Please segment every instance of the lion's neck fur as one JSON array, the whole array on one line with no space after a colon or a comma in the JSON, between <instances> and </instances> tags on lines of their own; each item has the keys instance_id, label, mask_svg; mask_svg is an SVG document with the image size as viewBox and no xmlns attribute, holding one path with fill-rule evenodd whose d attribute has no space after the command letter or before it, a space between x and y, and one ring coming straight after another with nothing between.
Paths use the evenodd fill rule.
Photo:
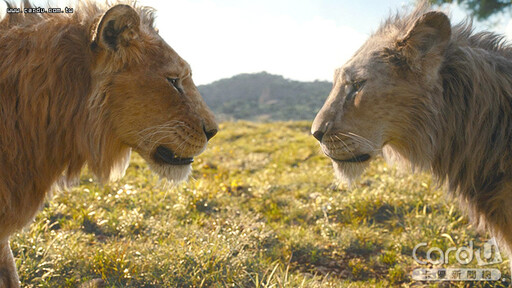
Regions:
<instances>
[{"instance_id":1,"label":"lion's neck fur","mask_svg":"<svg viewBox=\"0 0 512 288\"><path fill-rule=\"evenodd\" d=\"M128 162L130 150L112 135L111 118L105 107L105 97L101 87L91 73L91 52L89 48L89 33L91 22L83 23L78 16L57 18L56 23L42 17L34 20L28 16L26 20L7 17L0 22L0 119L0 216L7 209L34 209L35 202L40 202L54 184L66 184L77 178L83 166L87 164L101 180L107 180L113 173L122 174Z\"/></svg>"},{"instance_id":2,"label":"lion's neck fur","mask_svg":"<svg viewBox=\"0 0 512 288\"><path fill-rule=\"evenodd\" d=\"M417 115L416 131L409 131L408 139L413 139L406 149L405 154L412 164L431 170L441 182L447 182L451 191L474 203L489 203L479 200L492 198L493 192L512 180L512 160L510 154L512 131L512 70L512 49L503 42L502 38L490 33L472 34L471 24L462 24L454 27L451 42L446 51L444 61L440 68L437 88L427 90L424 100L425 113Z\"/></svg>"}]
</instances>

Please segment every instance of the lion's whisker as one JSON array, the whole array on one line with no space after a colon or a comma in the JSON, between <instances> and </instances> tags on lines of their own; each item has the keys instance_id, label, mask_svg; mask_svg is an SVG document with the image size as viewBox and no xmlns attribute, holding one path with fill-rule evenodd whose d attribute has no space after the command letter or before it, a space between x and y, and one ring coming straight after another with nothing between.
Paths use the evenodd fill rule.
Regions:
<instances>
[{"instance_id":1,"label":"lion's whisker","mask_svg":"<svg viewBox=\"0 0 512 288\"><path fill-rule=\"evenodd\" d=\"M336 135L333 135L334 137L340 141L345 148L346 151L350 153L353 157L357 157L356 156L353 152L353 151L349 149L348 145L340 138Z\"/></svg>"},{"instance_id":2,"label":"lion's whisker","mask_svg":"<svg viewBox=\"0 0 512 288\"><path fill-rule=\"evenodd\" d=\"M347 134L342 132L338 132L339 135L344 136L351 139L357 143L368 146L372 149L370 150L376 150L376 148L374 144L371 141L364 137L350 132Z\"/></svg>"}]
</instances>

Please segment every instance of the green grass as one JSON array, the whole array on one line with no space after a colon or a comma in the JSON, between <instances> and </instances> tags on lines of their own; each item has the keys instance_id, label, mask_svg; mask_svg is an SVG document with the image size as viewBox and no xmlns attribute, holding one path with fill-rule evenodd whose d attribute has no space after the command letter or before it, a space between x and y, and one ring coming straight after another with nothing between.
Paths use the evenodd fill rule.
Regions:
<instances>
[{"instance_id":1,"label":"green grass","mask_svg":"<svg viewBox=\"0 0 512 288\"><path fill-rule=\"evenodd\" d=\"M309 134L309 122L297 122L262 124L241 122L222 124L220 133L211 142L206 152L195 160L193 175L188 183L172 188L151 173L141 158L134 154L126 176L120 181L101 187L87 170L83 172L79 185L70 191L57 193L44 207L33 224L12 237L11 245L14 253L23 287L76 287L90 279L103 278L109 287L348 287L429 286L411 280L411 270L420 266L412 258L412 248L421 241L445 249L454 245L461 247L473 239L475 247L481 247L489 236L476 233L458 209L455 201L448 199L442 189L437 189L429 175L399 172L379 159L373 163L357 184L350 188L336 184L330 162L321 154L317 143ZM502 264L491 266L500 270L505 278L510 278L507 259ZM450 264L442 267L458 267L452 258ZM463 288L465 283L450 283Z\"/></svg>"}]
</instances>

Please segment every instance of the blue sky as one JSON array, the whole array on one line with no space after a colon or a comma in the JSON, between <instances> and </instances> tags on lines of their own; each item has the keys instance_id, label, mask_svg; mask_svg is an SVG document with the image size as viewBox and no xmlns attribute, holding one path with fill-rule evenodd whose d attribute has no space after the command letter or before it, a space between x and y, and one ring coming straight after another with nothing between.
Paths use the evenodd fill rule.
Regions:
<instances>
[{"instance_id":1,"label":"blue sky","mask_svg":"<svg viewBox=\"0 0 512 288\"><path fill-rule=\"evenodd\" d=\"M285 0L186 0L172 1L138 0L143 5L151 6L157 9L157 25L161 35L192 67L196 84L204 84L241 73L251 73L263 71L282 75L287 78L302 81L331 80L335 68L339 67L352 56L357 49L388 15L407 6L414 5L414 0ZM512 35L512 22L509 17L501 17L498 24L489 28L487 24L478 24L479 29L491 29L499 33ZM452 15L452 24L464 19L466 12L459 7L452 5L442 8L449 10ZM50 1L54 7L64 7L69 1ZM47 1L35 0L36 4L43 5Z\"/></svg>"}]
</instances>

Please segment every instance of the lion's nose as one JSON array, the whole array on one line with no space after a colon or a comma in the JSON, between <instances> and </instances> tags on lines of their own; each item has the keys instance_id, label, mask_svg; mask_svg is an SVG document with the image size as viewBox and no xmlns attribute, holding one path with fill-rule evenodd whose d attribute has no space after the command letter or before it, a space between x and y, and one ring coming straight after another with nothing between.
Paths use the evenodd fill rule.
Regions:
<instances>
[{"instance_id":1,"label":"lion's nose","mask_svg":"<svg viewBox=\"0 0 512 288\"><path fill-rule=\"evenodd\" d=\"M332 128L333 124L331 120L326 116L331 116L326 113L323 107L322 109L317 115L314 120L312 124L311 130L311 134L321 143L324 136L324 135L329 133L329 132Z\"/></svg>"},{"instance_id":2,"label":"lion's nose","mask_svg":"<svg viewBox=\"0 0 512 288\"><path fill-rule=\"evenodd\" d=\"M324 135L324 132L323 132L319 130L317 132L316 130L313 134L314 137L320 142L321 142Z\"/></svg>"},{"instance_id":3,"label":"lion's nose","mask_svg":"<svg viewBox=\"0 0 512 288\"><path fill-rule=\"evenodd\" d=\"M330 121L322 122L318 120L317 121L318 115L314 122L311 129L311 132L314 138L315 138L321 143L324 136L326 134L331 130L332 125Z\"/></svg>"},{"instance_id":4,"label":"lion's nose","mask_svg":"<svg viewBox=\"0 0 512 288\"><path fill-rule=\"evenodd\" d=\"M203 125L203 130L205 134L208 141L212 138L217 134L218 130L217 128L207 129L206 126Z\"/></svg>"}]
</instances>

